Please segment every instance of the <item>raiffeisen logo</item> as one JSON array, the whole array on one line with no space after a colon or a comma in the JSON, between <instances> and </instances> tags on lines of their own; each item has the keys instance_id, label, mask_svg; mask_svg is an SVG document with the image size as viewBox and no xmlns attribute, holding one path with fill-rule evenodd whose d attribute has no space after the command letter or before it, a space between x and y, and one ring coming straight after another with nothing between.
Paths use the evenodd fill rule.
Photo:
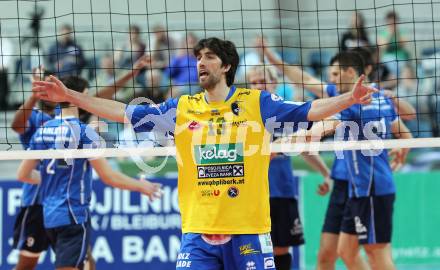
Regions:
<instances>
[{"instance_id":1,"label":"raiffeisen logo","mask_svg":"<svg viewBox=\"0 0 440 270\"><path fill-rule=\"evenodd\" d=\"M215 164L222 163L239 162L243 162L243 147L241 143L235 144L220 144L202 145L198 145L194 147L194 152L197 165L198 164Z\"/></svg>"}]
</instances>

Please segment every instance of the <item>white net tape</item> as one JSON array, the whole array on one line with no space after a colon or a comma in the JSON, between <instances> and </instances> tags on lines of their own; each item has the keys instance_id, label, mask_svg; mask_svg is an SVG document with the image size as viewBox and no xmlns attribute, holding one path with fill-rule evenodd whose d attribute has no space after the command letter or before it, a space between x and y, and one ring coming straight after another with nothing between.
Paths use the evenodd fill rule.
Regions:
<instances>
[{"instance_id":1,"label":"white net tape","mask_svg":"<svg viewBox=\"0 0 440 270\"><path fill-rule=\"evenodd\" d=\"M33 150L27 151L23 150L13 151L0 151L0 160L47 159L80 158L117 157L159 157L176 156L176 151L175 147L141 147L137 148L110 148L88 149L74 149L52 150ZM271 144L271 152L278 152L289 153L293 155L303 152L342 151L343 150L374 150L400 148L431 148L440 147L440 138L417 138L413 139L401 139L379 140L357 141L318 142L306 143L282 144Z\"/></svg>"}]
</instances>

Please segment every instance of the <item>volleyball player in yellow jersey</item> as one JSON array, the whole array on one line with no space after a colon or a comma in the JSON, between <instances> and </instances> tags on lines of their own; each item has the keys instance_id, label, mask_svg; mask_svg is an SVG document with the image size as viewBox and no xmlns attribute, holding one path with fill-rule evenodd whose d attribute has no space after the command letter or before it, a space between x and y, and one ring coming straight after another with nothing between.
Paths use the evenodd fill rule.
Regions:
<instances>
[{"instance_id":1,"label":"volleyball player in yellow jersey","mask_svg":"<svg viewBox=\"0 0 440 270\"><path fill-rule=\"evenodd\" d=\"M53 77L51 82L34 82L33 90L39 98L59 102L68 100L72 104L99 116L115 121L132 123L136 131L156 130L167 131L174 135L177 150L179 203L182 217L182 243L176 269L275 269L269 232L271 228L269 208L269 196L268 177L270 133L281 124L292 127L292 121L295 127L308 125L310 121L317 121L335 114L355 104L362 104L370 102L373 88L362 85L363 77L359 79L350 92L332 98L316 100L309 103L293 103L264 91L237 88L232 85L239 60L234 43L214 38L200 40L193 50L197 60L198 77L202 92L193 96L184 95L178 99L171 99L159 105L126 105L119 102L90 97L67 89L57 78Z\"/></svg>"}]
</instances>

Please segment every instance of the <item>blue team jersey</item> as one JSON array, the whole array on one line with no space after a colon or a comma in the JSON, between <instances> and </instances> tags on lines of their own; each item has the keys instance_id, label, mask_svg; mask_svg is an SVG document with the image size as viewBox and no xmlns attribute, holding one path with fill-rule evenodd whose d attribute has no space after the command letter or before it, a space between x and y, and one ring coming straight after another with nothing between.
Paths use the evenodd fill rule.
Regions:
<instances>
[{"instance_id":1,"label":"blue team jersey","mask_svg":"<svg viewBox=\"0 0 440 270\"><path fill-rule=\"evenodd\" d=\"M273 123L279 123L290 122L294 123L292 132L299 128L308 128L310 124L307 117L311 106L311 102L298 102L286 101L277 95L265 91L261 91L260 98L260 112L263 123L265 123L268 131L273 132L280 127ZM173 135L174 133L176 118L176 111L179 100L178 98L172 98L158 105L138 104L140 105L127 105L126 110L126 116L132 124L135 132L156 132L169 134ZM232 96L236 89L236 86L231 86L229 93L226 99L227 100ZM284 126L281 123L281 128Z\"/></svg>"},{"instance_id":2,"label":"blue team jersey","mask_svg":"<svg viewBox=\"0 0 440 270\"><path fill-rule=\"evenodd\" d=\"M286 155L281 153L277 153L270 161L269 172L269 178L270 198L298 198L298 188L297 190L298 182L298 177L293 175L292 169L293 170L290 157Z\"/></svg>"},{"instance_id":3,"label":"blue team jersey","mask_svg":"<svg viewBox=\"0 0 440 270\"><path fill-rule=\"evenodd\" d=\"M51 228L73 224L81 224L88 220L89 216L89 205L91 197L92 171L90 164L87 159L46 159L41 161L40 171L42 180L41 185L41 190L45 228ZM33 137L30 145L30 149L35 150L60 149L82 149L95 147L97 143L101 142L96 132L91 128L82 123L76 118L64 118L56 117L55 119L47 122L40 128L37 131Z\"/></svg>"},{"instance_id":4,"label":"blue team jersey","mask_svg":"<svg viewBox=\"0 0 440 270\"><path fill-rule=\"evenodd\" d=\"M342 158L338 158L338 155L335 155L335 158L332 166L331 173L331 178L335 180L347 181L347 171L345 162ZM335 84L329 84L325 86L325 90L328 96L330 97L334 97L339 95L339 93L337 89ZM342 155L339 156L342 157Z\"/></svg>"},{"instance_id":5,"label":"blue team jersey","mask_svg":"<svg viewBox=\"0 0 440 270\"><path fill-rule=\"evenodd\" d=\"M395 193L395 187L390 166L388 160L388 150L344 150L343 152L350 182L350 197L364 197L372 195L386 195ZM380 92L373 94L372 104L366 105L354 105L340 113L340 119L344 125L337 130L337 136L346 140L370 140L385 139L391 136L391 124L398 119L392 101ZM348 130L355 130L354 133L358 133L358 136L354 135L350 136ZM354 129L345 126L359 126L358 132Z\"/></svg>"},{"instance_id":6,"label":"blue team jersey","mask_svg":"<svg viewBox=\"0 0 440 270\"><path fill-rule=\"evenodd\" d=\"M30 148L28 147L32 137L38 128L42 126L46 122L52 119L50 115L43 112L38 109L33 108L26 125L25 133L19 135L19 139L24 149ZM35 185L24 183L22 186L22 206L25 207L36 204L41 204L41 197L37 195L39 195L39 191L40 185Z\"/></svg>"}]
</instances>

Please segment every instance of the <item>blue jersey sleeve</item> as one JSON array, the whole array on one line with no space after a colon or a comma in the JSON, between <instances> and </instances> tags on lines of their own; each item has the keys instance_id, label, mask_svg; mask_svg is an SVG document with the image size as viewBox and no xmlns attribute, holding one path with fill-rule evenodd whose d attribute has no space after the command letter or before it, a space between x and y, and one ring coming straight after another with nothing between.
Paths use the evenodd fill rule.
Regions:
<instances>
[{"instance_id":1,"label":"blue jersey sleeve","mask_svg":"<svg viewBox=\"0 0 440 270\"><path fill-rule=\"evenodd\" d=\"M339 93L337 89L335 84L328 84L325 86L325 90L328 96L330 97L334 97L339 95Z\"/></svg>"},{"instance_id":2,"label":"blue jersey sleeve","mask_svg":"<svg viewBox=\"0 0 440 270\"><path fill-rule=\"evenodd\" d=\"M178 103L178 99L174 98L166 101L158 105L145 104L135 105L127 105L126 110L126 116L129 120L133 126L135 132L156 132L174 134L175 125L176 117L176 111Z\"/></svg>"},{"instance_id":3,"label":"blue jersey sleeve","mask_svg":"<svg viewBox=\"0 0 440 270\"><path fill-rule=\"evenodd\" d=\"M88 149L105 148L106 146L105 140L101 137L98 134L95 130L95 129L88 125L82 124L81 123L81 128L82 130L80 143L79 148Z\"/></svg>"},{"instance_id":4,"label":"blue jersey sleeve","mask_svg":"<svg viewBox=\"0 0 440 270\"><path fill-rule=\"evenodd\" d=\"M307 128L310 126L311 122L308 121L308 114L311 107L311 102L298 102L286 101L282 99L282 98L275 94L271 94L266 91L262 91L260 97L260 109L262 120L265 125L266 129L270 130L283 127L287 123L293 123L294 129L301 128ZM267 126L273 124L275 125L272 127Z\"/></svg>"}]
</instances>

